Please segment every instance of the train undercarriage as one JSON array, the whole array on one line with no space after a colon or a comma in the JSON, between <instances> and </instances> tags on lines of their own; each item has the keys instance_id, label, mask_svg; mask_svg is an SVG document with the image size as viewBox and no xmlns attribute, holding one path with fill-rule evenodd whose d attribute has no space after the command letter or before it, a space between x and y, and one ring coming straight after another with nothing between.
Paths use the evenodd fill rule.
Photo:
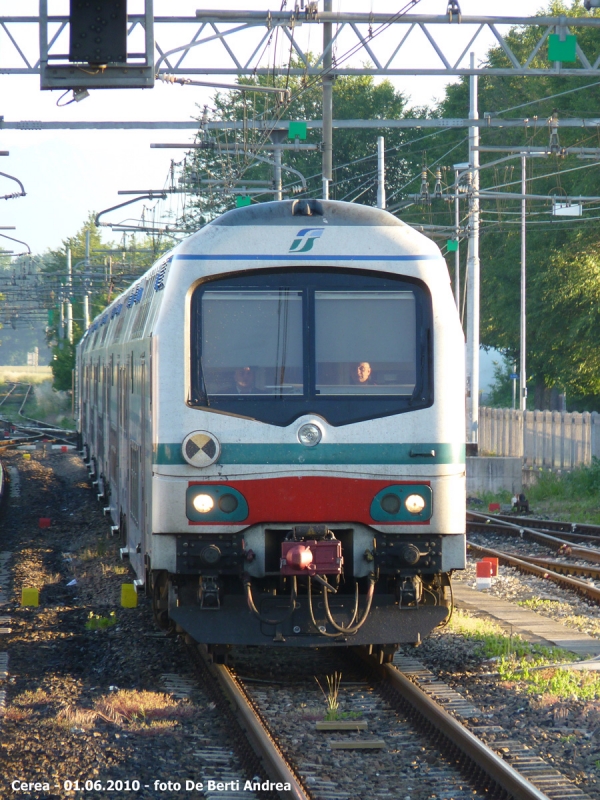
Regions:
<instances>
[{"instance_id":1,"label":"train undercarriage","mask_svg":"<svg viewBox=\"0 0 600 800\"><path fill-rule=\"evenodd\" d=\"M379 645L389 656L400 643L416 643L448 619L452 605L450 573L442 571L443 537L439 535L382 533L369 528L369 546L365 547L365 531L339 525L335 531L324 525L298 525L287 529L270 527L261 539L251 533L176 535L176 572L150 569L149 580L155 617L161 628L178 627L197 641L212 645L277 645L306 647L364 645ZM263 541L263 550L257 553L249 544Z\"/></svg>"}]
</instances>

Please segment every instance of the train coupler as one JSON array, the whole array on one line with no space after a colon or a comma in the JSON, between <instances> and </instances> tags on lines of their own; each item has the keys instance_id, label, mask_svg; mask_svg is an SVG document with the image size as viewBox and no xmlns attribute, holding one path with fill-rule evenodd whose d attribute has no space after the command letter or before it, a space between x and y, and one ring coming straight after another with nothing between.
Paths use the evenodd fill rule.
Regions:
<instances>
[{"instance_id":1,"label":"train coupler","mask_svg":"<svg viewBox=\"0 0 600 800\"><path fill-rule=\"evenodd\" d=\"M420 602L422 598L423 590L423 583L420 577L416 576L403 578L398 580L397 585L397 595L399 608L418 608Z\"/></svg>"},{"instance_id":2,"label":"train coupler","mask_svg":"<svg viewBox=\"0 0 600 800\"><path fill-rule=\"evenodd\" d=\"M200 577L199 592L200 607L205 610L219 610L220 606L219 584L216 576L204 576Z\"/></svg>"}]
</instances>

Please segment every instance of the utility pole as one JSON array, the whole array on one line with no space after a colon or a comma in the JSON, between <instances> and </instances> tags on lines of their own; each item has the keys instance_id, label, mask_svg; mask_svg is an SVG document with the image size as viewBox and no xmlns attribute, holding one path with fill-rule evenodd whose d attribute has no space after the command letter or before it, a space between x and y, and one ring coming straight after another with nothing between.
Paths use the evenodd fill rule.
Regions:
<instances>
[{"instance_id":1,"label":"utility pole","mask_svg":"<svg viewBox=\"0 0 600 800\"><path fill-rule=\"evenodd\" d=\"M282 201L282 153L284 140L287 139L288 133L286 129L275 129L270 132L270 137L273 147L274 181L274 200Z\"/></svg>"},{"instance_id":2,"label":"utility pole","mask_svg":"<svg viewBox=\"0 0 600 800\"><path fill-rule=\"evenodd\" d=\"M332 95L333 91L333 78L331 74L332 62L332 22L323 22L323 74L322 78L323 112L322 147L323 147L322 164L323 199L329 199L329 185L332 180L332 155L333 145L332 141L333 123ZM332 0L324 0L324 6L323 10L325 14L332 12Z\"/></svg>"},{"instance_id":3,"label":"utility pole","mask_svg":"<svg viewBox=\"0 0 600 800\"><path fill-rule=\"evenodd\" d=\"M83 284L83 313L84 331L88 329L90 325L89 298L87 280L87 273L89 264L90 252L90 231L86 229L86 238L85 261L84 269L85 269Z\"/></svg>"},{"instance_id":4,"label":"utility pole","mask_svg":"<svg viewBox=\"0 0 600 800\"><path fill-rule=\"evenodd\" d=\"M67 247L67 340L71 345L73 342L73 318L72 295L72 274L71 253L71 249Z\"/></svg>"},{"instance_id":5,"label":"utility pole","mask_svg":"<svg viewBox=\"0 0 600 800\"><path fill-rule=\"evenodd\" d=\"M385 177L385 140L383 136L379 136L377 141L378 163L378 179L377 202L377 207L381 209L386 209Z\"/></svg>"},{"instance_id":6,"label":"utility pole","mask_svg":"<svg viewBox=\"0 0 600 800\"><path fill-rule=\"evenodd\" d=\"M519 381L519 392L520 394L519 405L520 410L525 411L527 406L526 359L526 206L527 202L526 197L527 190L526 173L526 153L521 153L521 189L522 194L521 207L521 284L520 307L520 358Z\"/></svg>"},{"instance_id":7,"label":"utility pole","mask_svg":"<svg viewBox=\"0 0 600 800\"><path fill-rule=\"evenodd\" d=\"M469 227L467 265L467 325L466 348L466 442L472 444L476 452L478 440L479 392L479 352L480 278L479 241L479 128L474 126L469 129L469 155L471 183L469 199ZM469 119L478 120L478 77L472 74L470 78L470 104ZM474 69L475 55L471 53L471 69Z\"/></svg>"},{"instance_id":8,"label":"utility pole","mask_svg":"<svg viewBox=\"0 0 600 800\"><path fill-rule=\"evenodd\" d=\"M455 300L456 306L460 315L461 306L460 305L460 251L459 247L460 235L460 208L459 185L459 169L455 168L455 234L456 240L455 263Z\"/></svg>"},{"instance_id":9,"label":"utility pole","mask_svg":"<svg viewBox=\"0 0 600 800\"><path fill-rule=\"evenodd\" d=\"M60 321L58 331L59 340L64 340L65 336L65 332L64 328L65 326L64 303L64 298L62 295L62 291L61 289L60 304ZM64 345L61 344L60 347L62 348Z\"/></svg>"}]
</instances>

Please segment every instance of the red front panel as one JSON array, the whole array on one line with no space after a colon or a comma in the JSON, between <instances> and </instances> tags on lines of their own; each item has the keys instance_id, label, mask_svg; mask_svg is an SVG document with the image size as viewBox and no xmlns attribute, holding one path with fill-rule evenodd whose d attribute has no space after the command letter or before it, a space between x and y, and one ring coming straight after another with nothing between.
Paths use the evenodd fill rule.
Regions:
<instances>
[{"instance_id":1,"label":"red front panel","mask_svg":"<svg viewBox=\"0 0 600 800\"><path fill-rule=\"evenodd\" d=\"M245 520L230 524L281 523L362 523L370 525L374 522L370 514L371 503L377 492L390 485L428 484L427 481L411 481L377 480L311 476L229 481L218 485L233 487L241 493L248 503L249 513ZM377 523L377 525L388 524L430 524L412 522ZM190 525L227 524L222 522L216 523L189 522ZM207 481L193 481L189 485L207 485Z\"/></svg>"}]
</instances>

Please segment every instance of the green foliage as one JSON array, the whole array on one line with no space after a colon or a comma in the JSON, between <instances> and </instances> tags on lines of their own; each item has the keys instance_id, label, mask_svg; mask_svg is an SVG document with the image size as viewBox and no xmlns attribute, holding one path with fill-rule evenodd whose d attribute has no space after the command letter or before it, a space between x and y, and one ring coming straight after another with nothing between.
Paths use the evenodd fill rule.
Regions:
<instances>
[{"instance_id":1,"label":"green foliage","mask_svg":"<svg viewBox=\"0 0 600 800\"><path fill-rule=\"evenodd\" d=\"M548 648L533 644L524 640L518 635L508 635L497 623L490 619L481 619L473 617L462 611L456 609L448 625L451 630L467 639L478 643L478 653L483 659L505 658L515 659L534 658L545 659L547 663L559 659L563 661L574 660L573 654L558 648Z\"/></svg>"},{"instance_id":2,"label":"green foliage","mask_svg":"<svg viewBox=\"0 0 600 800\"><path fill-rule=\"evenodd\" d=\"M592 464L588 466L580 466L567 473L557 474L553 472L540 470L537 476L536 483L528 489L528 498L533 502L545 500L550 498L559 499L583 498L587 497L597 499L600 495L600 459L593 457Z\"/></svg>"},{"instance_id":3,"label":"green foliage","mask_svg":"<svg viewBox=\"0 0 600 800\"><path fill-rule=\"evenodd\" d=\"M501 361L494 361L493 366L494 378L487 397L485 401L486 406L498 408L513 408L513 380L509 377L514 370L514 362L513 358L507 356L503 356ZM518 384L515 391L518 398Z\"/></svg>"},{"instance_id":4,"label":"green foliage","mask_svg":"<svg viewBox=\"0 0 600 800\"><path fill-rule=\"evenodd\" d=\"M72 371L75 365L75 348L84 332L83 319L83 295L88 292L90 320L96 316L122 291L147 270L170 245L170 241L149 237L138 239L134 236L119 247L113 242L103 242L100 229L95 226L95 214L90 213L82 226L73 237L63 240L60 249L47 251L40 259L39 265L47 288L45 306L53 315L52 323L47 327L47 338L52 350L51 366L54 378L54 389L70 392L72 385ZM73 313L73 345L66 340L66 327L60 332L60 302L66 303L69 297L67 253L70 248L72 270L70 295ZM86 235L89 230L90 258L86 263Z\"/></svg>"},{"instance_id":5,"label":"green foliage","mask_svg":"<svg viewBox=\"0 0 600 800\"><path fill-rule=\"evenodd\" d=\"M585 397L586 410L600 409L600 322L599 318L600 234L593 207L581 219L552 217L549 201L529 201L527 228L527 365L531 396L553 386L566 391L569 407L581 407ZM547 121L555 111L559 118L594 116L600 104L600 86L594 78L538 74L526 78L483 75L479 80L479 114L527 118L527 127L483 129L482 144L499 146L526 145L549 147L549 129ZM481 342L485 344L511 356L519 353L521 242L519 200L499 199L482 203L481 238ZM528 192L555 195L559 200L580 195L600 196L600 177L590 161L580 161L576 155L527 159ZM520 163L518 157L480 171L481 187L520 192ZM434 113L446 117L466 117L469 106L469 78L464 78L448 87L444 98ZM434 199L430 206L414 206L403 215L407 221L452 225L453 205ZM522 64L544 31L541 27L514 28L507 37L510 47ZM445 151L454 163L469 160L466 132L458 129L444 134ZM579 0L572 3L551 2L539 14L600 17L600 10L586 11ZM560 146L598 146L597 138L578 128L559 128ZM577 41L585 53L600 53L600 27L578 28ZM511 66L505 51L499 46L489 49L486 60L490 66L499 68ZM542 45L530 66L548 69L546 44ZM482 166L508 154L481 152ZM498 403L506 387L501 380L498 386ZM418 192L418 178L409 189Z\"/></svg>"},{"instance_id":6,"label":"green foliage","mask_svg":"<svg viewBox=\"0 0 600 800\"><path fill-rule=\"evenodd\" d=\"M490 620L473 618L463 612L455 612L449 625L454 632L461 634L464 638L478 643L479 653L482 658L496 660L498 676L503 680L523 684L526 691L531 694L538 695L549 694L556 697L589 700L600 698L600 677L597 673L566 669L560 667L578 660L572 652L557 648L544 647L525 641L518 635L507 636L497 623Z\"/></svg>"},{"instance_id":7,"label":"green foliage","mask_svg":"<svg viewBox=\"0 0 600 800\"><path fill-rule=\"evenodd\" d=\"M51 363L53 378L53 386L58 391L71 391L73 378L72 375L75 363L75 346L64 339L62 346L54 348L53 359Z\"/></svg>"},{"instance_id":8,"label":"green foliage","mask_svg":"<svg viewBox=\"0 0 600 800\"><path fill-rule=\"evenodd\" d=\"M306 76L275 77L275 85L290 90L292 100L284 107L278 106L272 95L257 94L251 91L253 85L273 85L272 77L260 76L254 79L239 79L240 85L249 87L247 91L217 94L214 101L217 116L224 120L244 120L248 127L242 131L221 131L213 141L215 150L196 150L187 155L184 170L184 182L193 195L184 219L178 223L191 230L229 209L235 207L235 194L245 194L244 190L233 185L235 181L253 180L273 181L273 166L255 159L253 153L258 151L259 156L272 161L272 152L261 148L270 143L269 136L260 126L262 119L288 119L306 121L322 118L322 91L320 82ZM377 154L377 137L384 134L388 158L385 178L389 188L404 183L410 167L400 151L406 140L406 134L400 131L364 129L346 130L335 129L333 135L333 181L330 188L330 196L335 199L356 200L373 206L376 202ZM333 84L333 118L395 119L403 115L406 99L386 80L376 83L372 76L346 76L337 78ZM286 167L299 171L306 178L309 195L322 197L322 156L319 151L283 152L283 185L301 187L300 177ZM321 131L309 128L305 144L319 145L321 141ZM224 191L205 185L208 180L225 181ZM273 194L253 195L259 201L272 200ZM293 67L303 67L302 61L292 60ZM236 154L231 152L236 142L239 148ZM199 138L208 143L209 139L200 133Z\"/></svg>"},{"instance_id":9,"label":"green foliage","mask_svg":"<svg viewBox=\"0 0 600 800\"><path fill-rule=\"evenodd\" d=\"M116 614L113 610L107 617L90 612L88 619L85 624L85 628L88 630L104 630L115 625L117 622Z\"/></svg>"}]
</instances>

